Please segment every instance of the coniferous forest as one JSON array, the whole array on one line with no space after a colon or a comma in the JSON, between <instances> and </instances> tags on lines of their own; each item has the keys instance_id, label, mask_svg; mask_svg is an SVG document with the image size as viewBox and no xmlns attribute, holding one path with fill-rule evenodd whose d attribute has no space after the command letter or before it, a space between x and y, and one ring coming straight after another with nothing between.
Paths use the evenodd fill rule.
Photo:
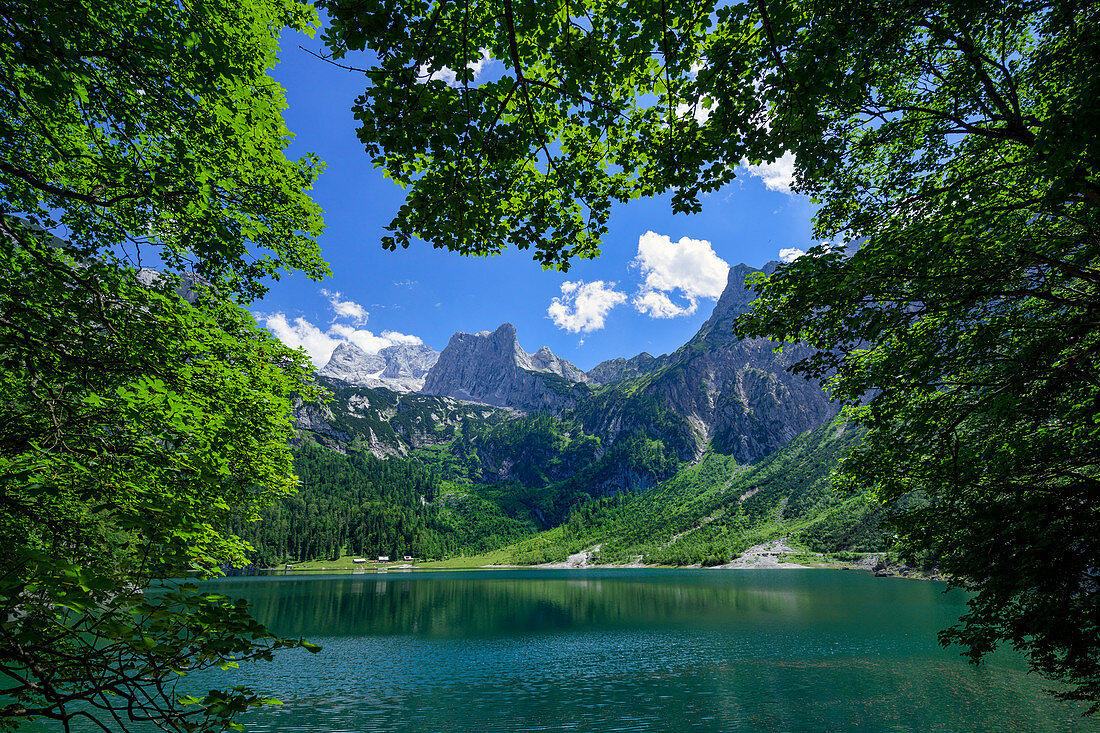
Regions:
<instances>
[{"instance_id":1,"label":"coniferous forest","mask_svg":"<svg viewBox=\"0 0 1100 733\"><path fill-rule=\"evenodd\" d=\"M373 558L382 555L394 558L440 559L458 554L484 552L531 533L532 524L504 514L495 503L473 495L443 497L445 484L433 470L416 462L379 459L365 451L354 450L344 454L307 442L294 450L294 466L301 483L298 493L264 510L260 522L236 523L234 529L255 548L252 561L263 566L314 559L336 559L345 554Z\"/></svg>"}]
</instances>

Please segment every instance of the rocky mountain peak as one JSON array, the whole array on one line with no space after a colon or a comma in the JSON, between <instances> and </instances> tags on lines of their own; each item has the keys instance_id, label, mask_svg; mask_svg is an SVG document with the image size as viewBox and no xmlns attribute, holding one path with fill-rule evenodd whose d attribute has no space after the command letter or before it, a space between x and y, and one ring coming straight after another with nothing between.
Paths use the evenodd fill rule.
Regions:
<instances>
[{"instance_id":1,"label":"rocky mountain peak","mask_svg":"<svg viewBox=\"0 0 1100 733\"><path fill-rule=\"evenodd\" d=\"M707 445L747 463L762 458L803 432L814 429L835 416L837 410L820 384L790 373L791 365L812 353L807 347L788 343L779 354L774 351L776 344L763 338L739 340L732 330L735 317L748 311L757 294L744 285L746 277L756 272L773 273L779 263L771 262L760 269L742 264L730 268L726 286L710 317L686 344L669 355L656 358L644 353L628 360L616 359L601 363L588 373L592 381L609 385L643 376L647 379L634 385L636 398L651 400L684 421L681 435L682 459L697 458ZM625 430L650 429L648 423L633 421L630 410L620 406L599 417L596 431L609 436ZM625 392L623 405L634 397Z\"/></svg>"},{"instance_id":2,"label":"rocky mountain peak","mask_svg":"<svg viewBox=\"0 0 1100 733\"><path fill-rule=\"evenodd\" d=\"M337 345L328 362L318 373L354 384L362 384L369 379L377 379L386 366L384 358L376 354L369 354L355 344L348 342L344 342Z\"/></svg>"},{"instance_id":3,"label":"rocky mountain peak","mask_svg":"<svg viewBox=\"0 0 1100 733\"><path fill-rule=\"evenodd\" d=\"M730 268L726 285L710 317L689 343L697 342L701 340L717 344L736 341L733 331L733 323L736 317L748 311L757 296L752 288L745 285L746 278L760 271L770 275L780 263L773 261L768 263L762 268L757 268L741 263Z\"/></svg>"},{"instance_id":4,"label":"rocky mountain peak","mask_svg":"<svg viewBox=\"0 0 1100 733\"><path fill-rule=\"evenodd\" d=\"M326 365L318 373L356 386L373 387L386 387L400 392L417 391L422 387L425 375L438 359L439 353L424 344L400 344L384 347L375 354L369 354L354 343L344 342L336 347Z\"/></svg>"},{"instance_id":5,"label":"rocky mountain peak","mask_svg":"<svg viewBox=\"0 0 1100 733\"><path fill-rule=\"evenodd\" d=\"M514 325L506 321L499 326L491 334L492 338L502 341L517 341L518 338L517 331ZM487 330L481 333L489 333Z\"/></svg>"},{"instance_id":6,"label":"rocky mountain peak","mask_svg":"<svg viewBox=\"0 0 1100 733\"><path fill-rule=\"evenodd\" d=\"M530 355L530 360L533 370L552 373L573 382L587 382L587 377L585 373L563 358L556 356L547 346L543 346L534 354Z\"/></svg>"},{"instance_id":7,"label":"rocky mountain peak","mask_svg":"<svg viewBox=\"0 0 1100 733\"><path fill-rule=\"evenodd\" d=\"M543 347L533 354L529 354L520 346L515 326L506 322L493 331L483 331L476 334L455 333L425 378L424 393L495 405L525 409L545 409L556 411L572 405L574 401L569 383L584 383L587 378L583 372L569 362L553 354L548 347ZM554 383L553 379L565 379L567 384Z\"/></svg>"}]
</instances>

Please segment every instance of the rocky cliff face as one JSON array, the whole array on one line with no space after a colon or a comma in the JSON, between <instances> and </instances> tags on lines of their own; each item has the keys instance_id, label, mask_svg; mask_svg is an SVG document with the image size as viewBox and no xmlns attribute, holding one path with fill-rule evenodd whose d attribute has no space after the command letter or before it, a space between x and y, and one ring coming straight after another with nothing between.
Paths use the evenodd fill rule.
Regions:
<instances>
[{"instance_id":1,"label":"rocky cliff face","mask_svg":"<svg viewBox=\"0 0 1100 733\"><path fill-rule=\"evenodd\" d=\"M598 364L586 373L590 383L602 385L610 385L620 381L634 378L658 368L668 356L654 357L646 352L643 352L629 359L620 357L605 361Z\"/></svg>"},{"instance_id":2,"label":"rocky cliff face","mask_svg":"<svg viewBox=\"0 0 1100 733\"><path fill-rule=\"evenodd\" d=\"M381 349L378 353L386 362L386 366L381 376L382 380L410 379L415 380L423 380L439 358L440 353L423 344L400 344Z\"/></svg>"},{"instance_id":3,"label":"rocky cliff face","mask_svg":"<svg viewBox=\"0 0 1100 733\"><path fill-rule=\"evenodd\" d=\"M492 332L484 331L476 334L456 333L426 376L422 393L432 395L447 396L462 400L525 410L543 410L557 414L574 406L586 392L584 373L569 362L556 356L545 346L534 354L527 354L519 344L514 326L506 322Z\"/></svg>"},{"instance_id":4,"label":"rocky cliff face","mask_svg":"<svg viewBox=\"0 0 1100 733\"><path fill-rule=\"evenodd\" d=\"M427 346L420 344L414 345L402 344L386 347L375 354L368 354L355 344L343 343L336 347L328 363L318 372L322 375L340 380L349 384L366 387L382 387L400 392L418 392L423 386L425 376L438 359L439 353Z\"/></svg>"},{"instance_id":5,"label":"rocky cliff face","mask_svg":"<svg viewBox=\"0 0 1100 733\"><path fill-rule=\"evenodd\" d=\"M341 343L334 350L327 364L319 370L320 374L344 381L352 384L363 385L369 380L375 380L379 378L386 365L384 359L376 354L368 354L355 344L349 343Z\"/></svg>"},{"instance_id":6,"label":"rocky cliff face","mask_svg":"<svg viewBox=\"0 0 1100 733\"><path fill-rule=\"evenodd\" d=\"M809 353L804 347L788 346L777 355L774 343L761 339L738 340L731 331L735 317L748 309L755 294L742 285L754 269L740 264L730 270L727 286L709 319L683 347L659 358L646 354L604 362L586 374L545 347L529 355L518 343L515 327L506 323L492 332L457 333L439 355L425 347L389 347L370 357L351 344L339 347L322 373L362 386L378 386L398 380L415 380L424 369L422 395L406 395L391 405L371 390L338 394L328 414L299 410L300 427L334 440L356 435L376 452L402 452L409 447L450 441L455 420L467 410L483 410L485 405L548 413L575 423L580 433L597 441L591 460L601 461L601 474L584 479L599 493L654 484L683 461L697 460L708 446L748 464L765 457L798 436L827 422L839 412L819 385L789 373L788 368ZM522 477L531 456L506 452L492 435L476 447L494 480ZM502 413L493 418L510 424L516 416ZM552 470L541 469L549 481L562 478ZM629 470L646 480L629 478ZM634 444L637 450L619 449Z\"/></svg>"},{"instance_id":7,"label":"rocky cliff face","mask_svg":"<svg viewBox=\"0 0 1100 733\"><path fill-rule=\"evenodd\" d=\"M689 342L669 356L653 362L650 370L641 370L628 399L650 398L663 410L683 418L689 427L696 456L709 444L743 462L755 461L775 451L801 433L819 427L837 414L839 408L831 403L819 384L789 373L789 367L810 353L805 347L786 345L781 353L774 353L775 343L762 339L737 340L732 331L734 318L747 310L755 294L743 286L746 276L757 271L743 264L730 269L727 285L710 318ZM603 419L604 430L614 427L614 413ZM763 271L772 272L778 263L769 263Z\"/></svg>"}]
</instances>

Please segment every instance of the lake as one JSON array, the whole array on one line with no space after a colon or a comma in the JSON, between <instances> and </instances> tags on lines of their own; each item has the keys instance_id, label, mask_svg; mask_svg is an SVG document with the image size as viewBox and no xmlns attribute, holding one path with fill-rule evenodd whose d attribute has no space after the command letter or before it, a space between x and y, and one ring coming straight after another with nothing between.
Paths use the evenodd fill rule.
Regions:
<instances>
[{"instance_id":1,"label":"lake","mask_svg":"<svg viewBox=\"0 0 1100 733\"><path fill-rule=\"evenodd\" d=\"M965 610L965 594L938 583L876 577L853 570L589 570L573 571L536 570L261 577L220 580L210 589L249 599L257 616L280 634L306 637L326 647L319 655L296 651L238 671L235 679L282 699L286 705L254 713L245 720L250 731L368 732L511 731L1097 731L1100 724L1079 718L1080 707L1054 701L1014 654L999 654L977 669L936 642L936 631L951 624Z\"/></svg>"}]
</instances>

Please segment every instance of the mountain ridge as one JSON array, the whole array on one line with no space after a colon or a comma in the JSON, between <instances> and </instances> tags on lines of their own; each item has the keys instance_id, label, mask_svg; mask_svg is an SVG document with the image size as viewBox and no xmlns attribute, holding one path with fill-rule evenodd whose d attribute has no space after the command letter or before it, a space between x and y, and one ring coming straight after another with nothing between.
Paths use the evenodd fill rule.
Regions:
<instances>
[{"instance_id":1,"label":"mountain ridge","mask_svg":"<svg viewBox=\"0 0 1100 733\"><path fill-rule=\"evenodd\" d=\"M747 276L777 267L771 262L762 271L741 264L729 269L726 286L705 323L673 353L606 360L584 373L546 347L527 354L510 322L478 334L456 333L425 376L424 392L399 393L387 388L358 386L320 376L335 396L327 405L298 404L299 452L319 443L343 457L310 453L301 460L358 467L365 454L413 468L406 481L432 488L418 499L414 491L390 519L372 519L370 534L361 527L330 543L350 542L354 552L397 554L403 541L414 553L502 550L502 562L525 564L559 561L582 550L604 562L672 564L724 563L752 544L787 536L816 552L879 551L886 541L875 514L860 497L841 497L831 491L829 475L841 455L860 440L860 432L848 430L822 386L791 374L788 367L811 352L805 347L735 337L733 320L750 307L755 294L743 285ZM381 491L377 511L390 511L388 488L369 485L349 474L346 483L364 486L352 504L362 506L366 492ZM327 470L315 475L319 486L330 480ZM367 460L362 471L385 471ZM316 538L329 538L317 520ZM330 491L347 490L341 478ZM325 487L316 501L328 501Z\"/></svg>"},{"instance_id":2,"label":"mountain ridge","mask_svg":"<svg viewBox=\"0 0 1100 733\"><path fill-rule=\"evenodd\" d=\"M544 410L557 414L575 405L584 388L577 392L574 387L588 382L585 373L569 362L553 354L548 347L543 346L533 354L529 354L520 346L515 326L506 322L492 332L484 331L474 334L459 332L454 334L425 378L423 394L449 397L477 403L528 410Z\"/></svg>"},{"instance_id":3,"label":"mountain ridge","mask_svg":"<svg viewBox=\"0 0 1100 733\"><path fill-rule=\"evenodd\" d=\"M326 365L318 373L356 386L389 388L399 392L419 392L423 388L425 376L438 359L440 353L423 344L397 344L386 347L371 355L354 343L344 342L336 346Z\"/></svg>"},{"instance_id":4,"label":"mountain ridge","mask_svg":"<svg viewBox=\"0 0 1100 733\"><path fill-rule=\"evenodd\" d=\"M605 361L585 373L544 347L530 355L520 346L514 325L506 322L493 331L454 334L425 376L423 390L403 398L382 398L384 391L341 389L325 415L302 405L301 428L338 442L328 429L335 424L370 429L358 439L378 455L406 455L432 444L446 447L471 481L518 481L529 488L534 503L550 502L539 510L549 517L566 510L577 497L648 489L676 471L678 466L695 463L710 449L747 463L760 460L800 435L828 422L838 411L820 385L790 374L789 367L809 352L803 347L788 345L776 354L776 344L762 339L739 340L732 331L733 318L749 309L755 293L743 286L746 277L760 270L739 264L730 269L725 288L707 321L676 351L656 358L644 352L631 358ZM592 441L592 449L573 454L565 463L550 445L578 445L577 440ZM542 414L553 417L552 423L518 418ZM550 498L536 499L535 495L545 490ZM543 447L532 452L530 440Z\"/></svg>"}]
</instances>

